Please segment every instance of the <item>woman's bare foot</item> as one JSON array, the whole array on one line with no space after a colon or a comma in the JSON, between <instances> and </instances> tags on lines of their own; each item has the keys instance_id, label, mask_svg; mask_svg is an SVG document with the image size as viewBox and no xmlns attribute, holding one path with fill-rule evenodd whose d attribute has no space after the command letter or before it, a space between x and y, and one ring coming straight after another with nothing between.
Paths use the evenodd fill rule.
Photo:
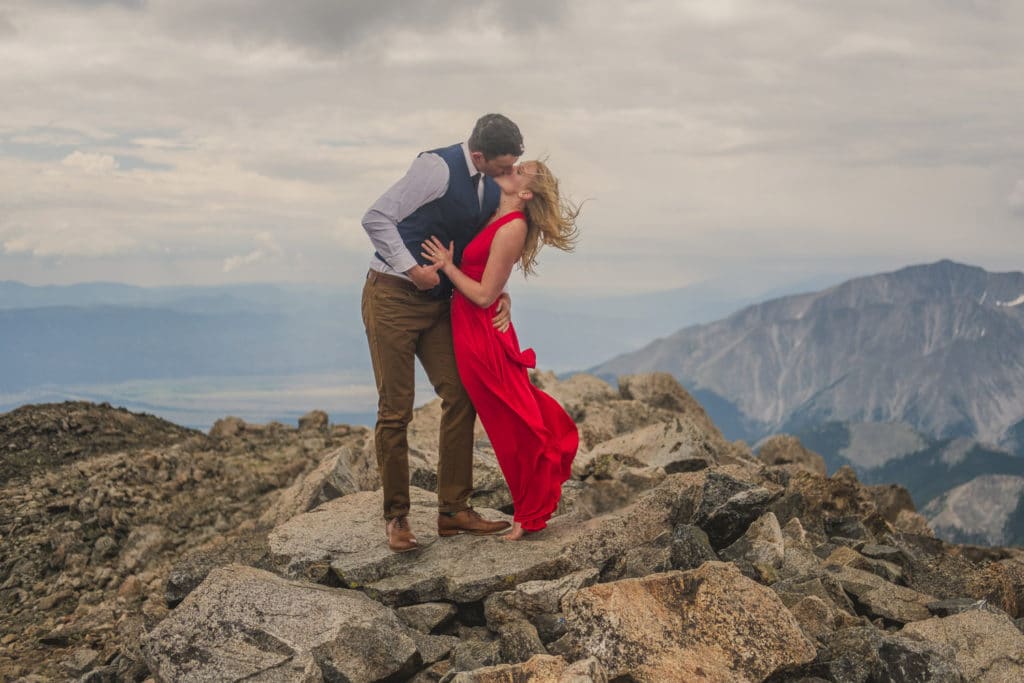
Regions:
<instances>
[{"instance_id":1,"label":"woman's bare foot","mask_svg":"<svg viewBox=\"0 0 1024 683\"><path fill-rule=\"evenodd\" d=\"M514 541L521 539L526 533L519 522L514 522L511 530L509 533L502 536L503 540Z\"/></svg>"}]
</instances>

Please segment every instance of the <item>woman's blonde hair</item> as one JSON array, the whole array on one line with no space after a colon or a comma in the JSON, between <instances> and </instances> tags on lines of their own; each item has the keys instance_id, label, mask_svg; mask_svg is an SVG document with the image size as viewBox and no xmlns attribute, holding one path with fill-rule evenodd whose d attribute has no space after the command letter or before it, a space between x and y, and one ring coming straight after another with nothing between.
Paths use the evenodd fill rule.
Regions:
<instances>
[{"instance_id":1,"label":"woman's blonde hair","mask_svg":"<svg viewBox=\"0 0 1024 683\"><path fill-rule=\"evenodd\" d=\"M560 196L558 180L543 161L538 160L524 163L533 164L534 168L528 188L534 196L524 205L528 229L520 265L526 275L536 273L537 254L544 245L549 245L568 252L573 251L579 233L575 222L581 207Z\"/></svg>"}]
</instances>

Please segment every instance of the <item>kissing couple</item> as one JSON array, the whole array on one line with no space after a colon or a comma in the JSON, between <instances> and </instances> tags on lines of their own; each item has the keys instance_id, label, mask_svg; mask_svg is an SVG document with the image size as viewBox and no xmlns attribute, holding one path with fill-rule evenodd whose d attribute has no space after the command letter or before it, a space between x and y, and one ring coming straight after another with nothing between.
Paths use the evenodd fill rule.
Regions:
<instances>
[{"instance_id":1,"label":"kissing couple","mask_svg":"<svg viewBox=\"0 0 1024 683\"><path fill-rule=\"evenodd\" d=\"M518 126L502 114L487 114L477 121L467 141L419 154L405 175L375 202L361 222L375 250L362 294L362 311L379 399L373 443L383 487L383 506L388 547L398 553L420 547L407 519L410 508L407 427L413 416L415 361L417 356L442 403L438 469L438 536L495 534L509 529L508 522L485 519L471 507L474 427L477 413L490 440L513 500L513 526L504 538L512 541L544 528L557 506L579 444L577 427L562 407L551 397L531 384L527 370L537 363L532 349L521 350L511 319L511 299L504 289L516 263L526 274L533 273L538 251L544 244L568 251L574 246L579 209L560 197L557 179L542 161L517 162L525 147Z\"/></svg>"}]
</instances>

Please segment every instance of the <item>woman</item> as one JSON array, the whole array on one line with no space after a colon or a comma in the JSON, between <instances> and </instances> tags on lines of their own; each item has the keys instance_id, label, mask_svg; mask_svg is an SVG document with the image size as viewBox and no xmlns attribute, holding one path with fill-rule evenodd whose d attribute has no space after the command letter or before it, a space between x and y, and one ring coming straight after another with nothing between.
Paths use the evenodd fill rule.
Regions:
<instances>
[{"instance_id":1,"label":"woman","mask_svg":"<svg viewBox=\"0 0 1024 683\"><path fill-rule=\"evenodd\" d=\"M424 243L423 255L446 274L456 288L451 307L454 350L460 376L489 437L513 498L513 530L502 538L516 541L526 533L542 530L559 503L562 483L569 478L579 441L577 429L570 417L554 399L532 385L526 371L537 363L532 348L521 352L514 328L497 331L491 323L496 303L517 261L526 275L534 272L537 253L544 244L570 252L576 237L575 220L580 210L560 199L557 180L542 162L532 161L518 165L512 174L495 178L502 192L498 208L491 221L464 250L460 268L454 265L453 245L446 247L434 237Z\"/></svg>"}]
</instances>

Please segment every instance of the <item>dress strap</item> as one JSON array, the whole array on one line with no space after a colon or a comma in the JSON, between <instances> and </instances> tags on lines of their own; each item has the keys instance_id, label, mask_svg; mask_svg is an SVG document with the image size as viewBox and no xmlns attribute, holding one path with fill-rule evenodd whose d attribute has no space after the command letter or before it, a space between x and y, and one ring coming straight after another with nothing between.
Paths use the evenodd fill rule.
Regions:
<instances>
[{"instance_id":1,"label":"dress strap","mask_svg":"<svg viewBox=\"0 0 1024 683\"><path fill-rule=\"evenodd\" d=\"M491 225L496 229L501 226L518 218L526 220L525 214L521 211L512 211L496 219Z\"/></svg>"}]
</instances>

